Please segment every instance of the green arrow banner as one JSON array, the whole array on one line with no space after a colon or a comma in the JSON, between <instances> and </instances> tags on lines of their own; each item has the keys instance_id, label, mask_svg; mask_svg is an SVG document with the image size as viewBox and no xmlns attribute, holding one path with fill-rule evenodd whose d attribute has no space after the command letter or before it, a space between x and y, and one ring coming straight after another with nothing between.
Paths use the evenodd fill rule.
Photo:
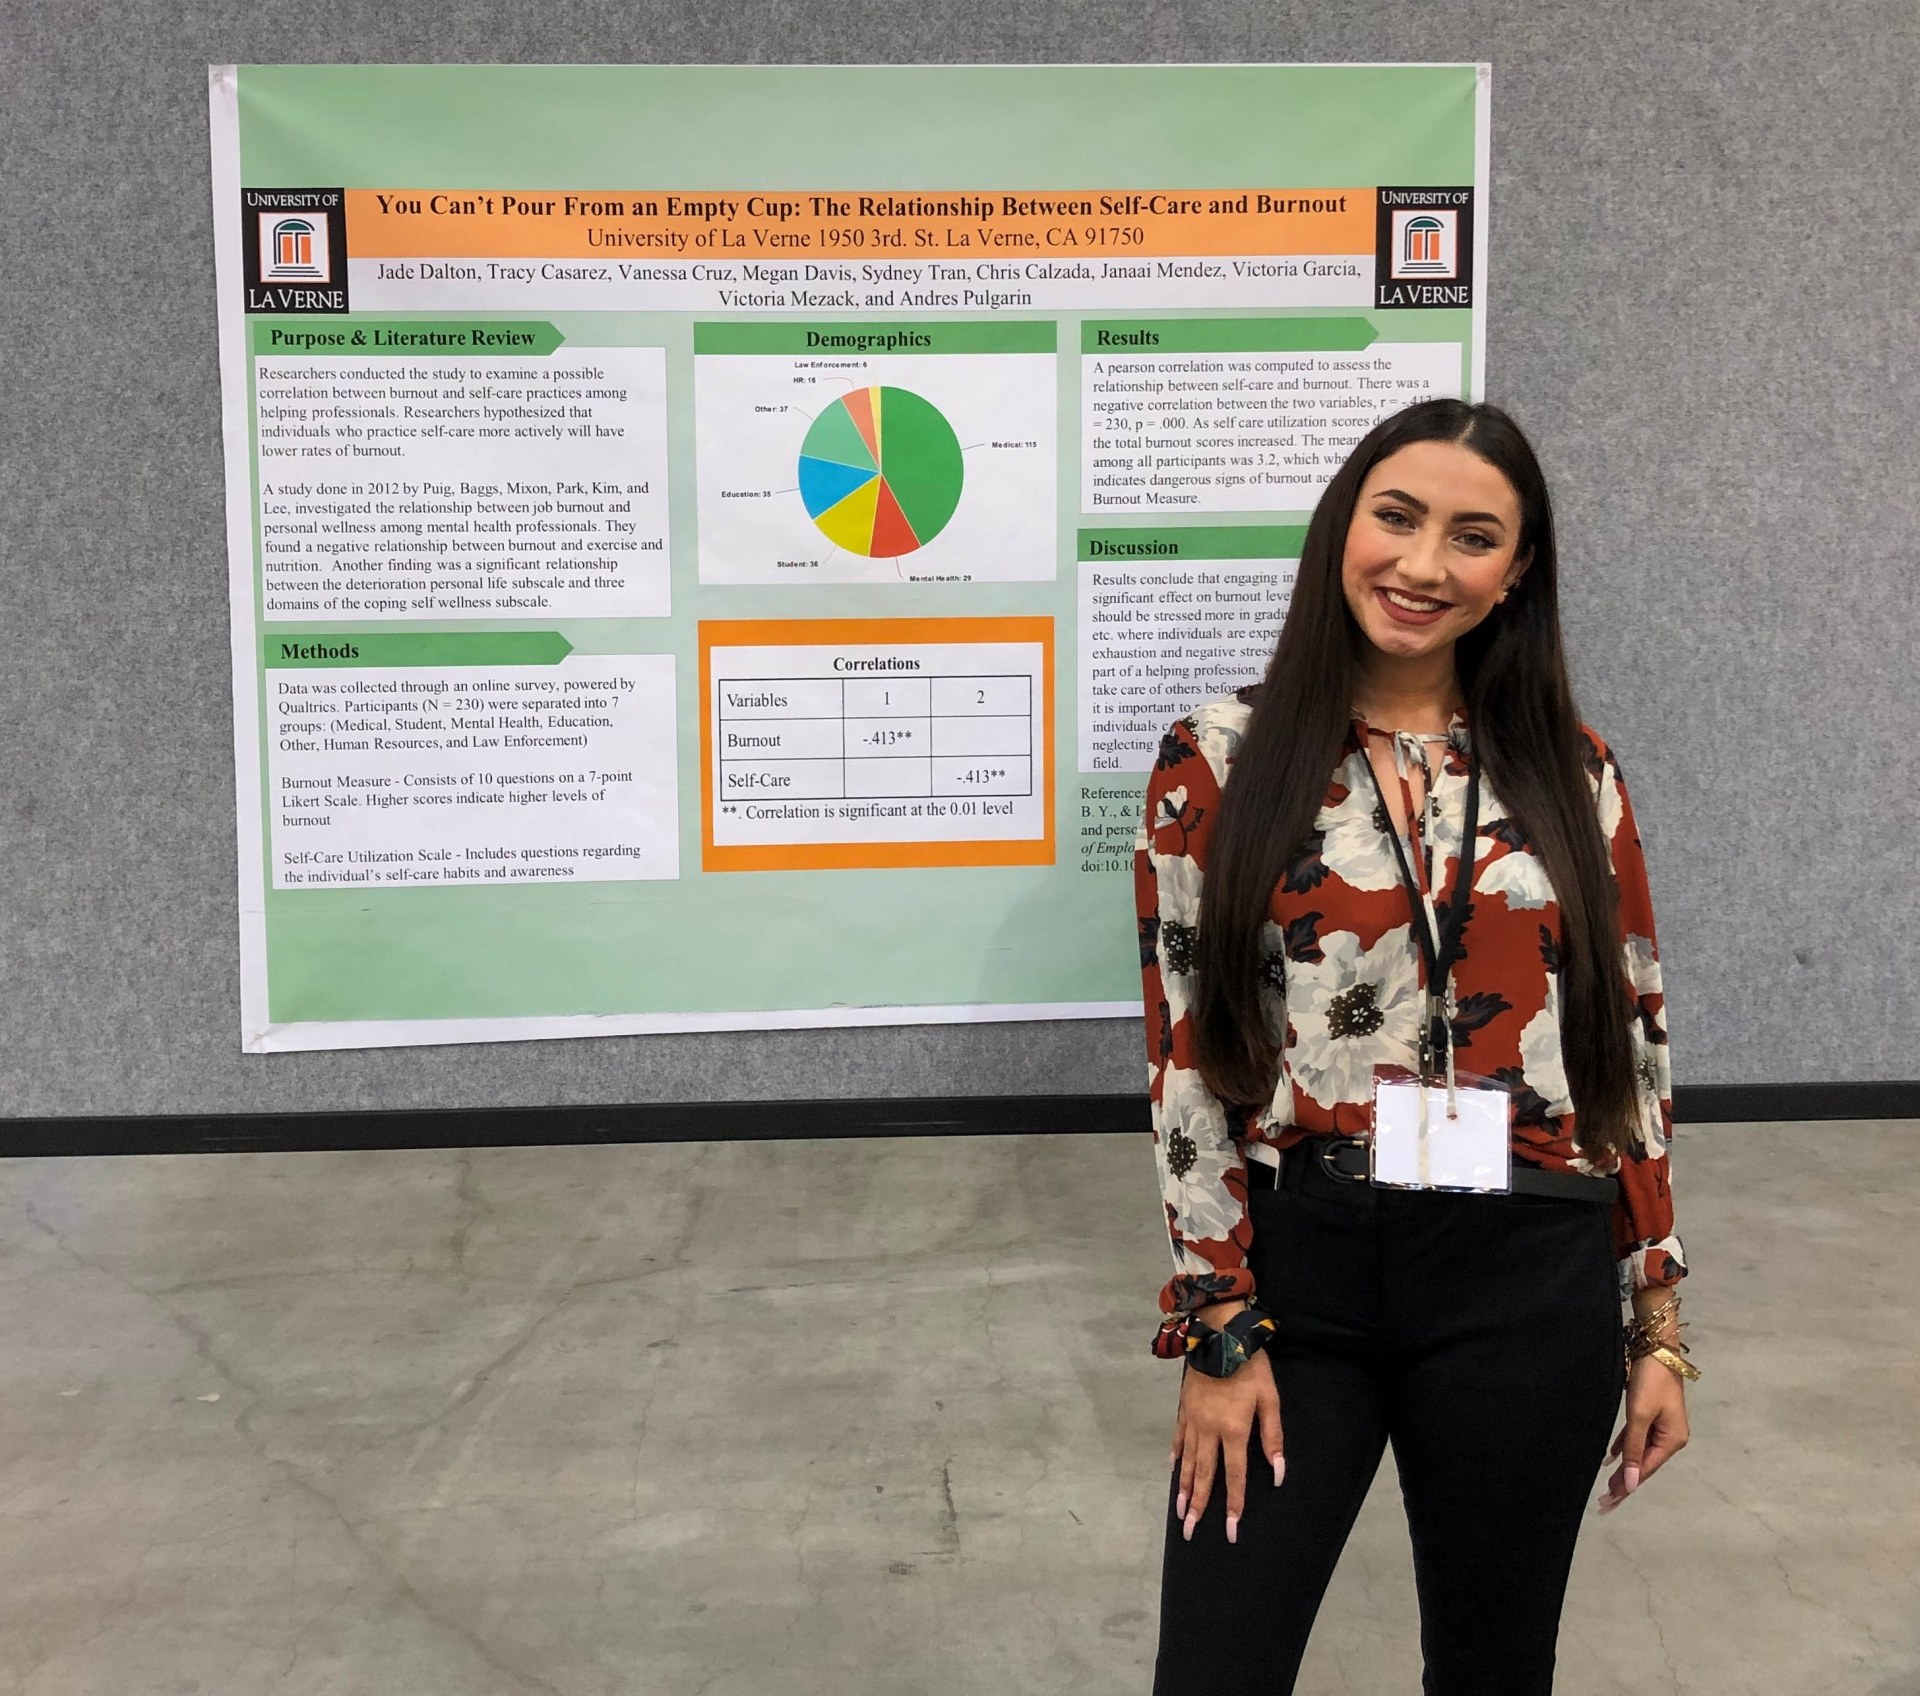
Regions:
<instances>
[{"instance_id":1,"label":"green arrow banner","mask_svg":"<svg viewBox=\"0 0 1920 1696\"><path fill-rule=\"evenodd\" d=\"M570 643L556 631L477 631L473 632L399 632L378 634L269 636L264 641L264 663L268 668L423 667L557 664L573 651Z\"/></svg>"},{"instance_id":2,"label":"green arrow banner","mask_svg":"<svg viewBox=\"0 0 1920 1696\"><path fill-rule=\"evenodd\" d=\"M1298 559L1307 533L1305 525L1267 526L1196 525L1172 529L1157 528L1085 529L1078 531L1077 557L1081 562L1168 559L1193 560Z\"/></svg>"},{"instance_id":3,"label":"green arrow banner","mask_svg":"<svg viewBox=\"0 0 1920 1696\"><path fill-rule=\"evenodd\" d=\"M305 356L320 355L437 357L458 356L549 355L565 342L562 333L551 323L539 320L495 321L383 320L307 317L294 319L257 318L249 321L255 355Z\"/></svg>"},{"instance_id":4,"label":"green arrow banner","mask_svg":"<svg viewBox=\"0 0 1920 1696\"><path fill-rule=\"evenodd\" d=\"M1364 316L1273 318L1089 320L1082 323L1082 353L1120 356L1165 353L1302 352L1360 351L1377 340L1377 328Z\"/></svg>"}]
</instances>

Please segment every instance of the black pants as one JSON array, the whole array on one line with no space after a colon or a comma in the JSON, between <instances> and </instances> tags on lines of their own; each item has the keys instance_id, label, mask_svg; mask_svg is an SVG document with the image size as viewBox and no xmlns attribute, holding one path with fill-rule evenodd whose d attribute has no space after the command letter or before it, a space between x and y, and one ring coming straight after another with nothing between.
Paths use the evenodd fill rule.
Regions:
<instances>
[{"instance_id":1,"label":"black pants","mask_svg":"<svg viewBox=\"0 0 1920 1696\"><path fill-rule=\"evenodd\" d=\"M1385 1189L1342 1180L1290 1152L1287 1187L1251 1191L1252 1261L1262 1305L1276 1316L1280 1334L1268 1350L1281 1400L1286 1470L1276 1489L1257 1426L1249 1442L1245 1506L1236 1544L1226 1543L1224 1466L1190 1542L1174 1512L1180 1469L1170 1477L1155 1696L1290 1696L1318 1605L1390 1440L1411 1532L1427 1696L1549 1696L1559 1621L1577 1533L1599 1485L1624 1387L1623 1322L1605 1205L1553 1198Z\"/></svg>"}]
</instances>

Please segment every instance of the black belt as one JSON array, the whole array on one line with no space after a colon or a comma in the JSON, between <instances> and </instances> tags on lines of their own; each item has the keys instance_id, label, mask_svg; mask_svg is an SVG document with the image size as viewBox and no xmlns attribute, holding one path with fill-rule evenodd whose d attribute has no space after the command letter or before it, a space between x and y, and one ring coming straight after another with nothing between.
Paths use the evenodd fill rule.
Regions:
<instances>
[{"instance_id":1,"label":"black belt","mask_svg":"<svg viewBox=\"0 0 1920 1696\"><path fill-rule=\"evenodd\" d=\"M1249 1188L1299 1188L1309 1165L1316 1166L1332 1178L1345 1183L1369 1183L1367 1145L1363 1138L1312 1134L1282 1151L1279 1167L1251 1156L1246 1160ZM1538 1169L1515 1160L1511 1175L1511 1192L1579 1201L1611 1204L1620 1192L1616 1178Z\"/></svg>"}]
</instances>

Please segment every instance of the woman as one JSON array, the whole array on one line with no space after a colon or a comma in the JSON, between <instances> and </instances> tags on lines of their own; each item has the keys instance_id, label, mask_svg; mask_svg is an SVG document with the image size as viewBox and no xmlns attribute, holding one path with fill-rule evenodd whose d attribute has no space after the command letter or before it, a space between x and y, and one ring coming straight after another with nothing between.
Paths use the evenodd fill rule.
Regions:
<instances>
[{"instance_id":1,"label":"woman","mask_svg":"<svg viewBox=\"0 0 1920 1696\"><path fill-rule=\"evenodd\" d=\"M1668 1192L1670 1092L1661 973L1641 846L1617 760L1577 716L1564 661L1549 493L1528 441L1499 408L1438 399L1389 417L1360 442L1315 509L1286 621L1263 683L1199 707L1163 738L1135 859L1155 1150L1174 1259L1153 1352L1184 1361L1172 1460L1155 1696L1290 1693L1315 1612L1387 1443L1392 1442L1414 1549L1428 1696L1537 1696L1551 1690L1558 1623L1585 1494L1608 1455L1618 1458L1601 1512L1643 1484L1688 1438L1675 1287L1687 1271ZM1625 1429L1606 1448L1625 1382Z\"/></svg>"}]
</instances>

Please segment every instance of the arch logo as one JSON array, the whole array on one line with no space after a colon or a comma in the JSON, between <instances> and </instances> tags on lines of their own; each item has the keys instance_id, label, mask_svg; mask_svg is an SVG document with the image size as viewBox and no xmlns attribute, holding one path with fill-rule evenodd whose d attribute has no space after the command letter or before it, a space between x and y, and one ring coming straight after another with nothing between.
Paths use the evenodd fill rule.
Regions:
<instances>
[{"instance_id":1,"label":"arch logo","mask_svg":"<svg viewBox=\"0 0 1920 1696\"><path fill-rule=\"evenodd\" d=\"M1375 306L1383 308L1471 307L1473 303L1473 188L1437 186L1433 187L1383 187L1378 190L1375 266Z\"/></svg>"},{"instance_id":2,"label":"arch logo","mask_svg":"<svg viewBox=\"0 0 1920 1696\"><path fill-rule=\"evenodd\" d=\"M246 309L250 313L345 313L348 309L344 191L338 188L248 188L242 190L242 223Z\"/></svg>"}]
</instances>

